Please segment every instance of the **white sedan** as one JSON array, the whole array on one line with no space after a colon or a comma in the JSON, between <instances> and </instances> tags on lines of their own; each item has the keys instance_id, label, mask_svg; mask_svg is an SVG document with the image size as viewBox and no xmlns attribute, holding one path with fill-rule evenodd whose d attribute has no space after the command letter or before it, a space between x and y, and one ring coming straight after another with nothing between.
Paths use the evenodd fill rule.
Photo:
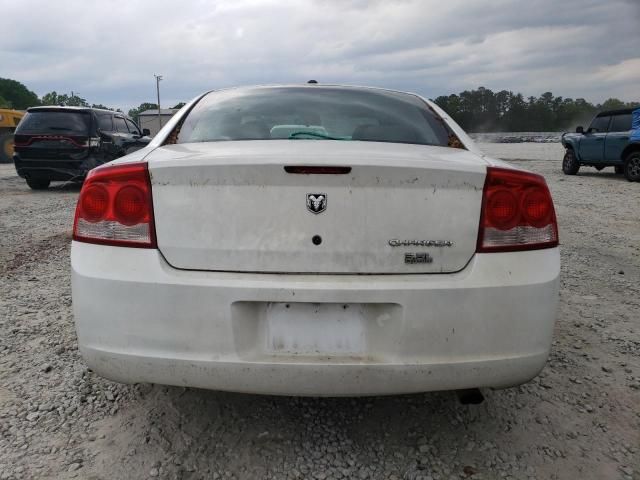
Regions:
<instances>
[{"instance_id":1,"label":"white sedan","mask_svg":"<svg viewBox=\"0 0 640 480\"><path fill-rule=\"evenodd\" d=\"M391 394L484 387L508 387L526 382L541 372L549 353L557 307L560 266L556 215L544 178L483 155L457 124L432 102L413 94L370 88L316 85L295 85L229 89L206 93L185 106L144 149L92 171L82 187L75 216L71 258L74 314L80 350L88 366L102 376L121 382L147 382L251 393L322 396Z\"/></svg>"}]
</instances>

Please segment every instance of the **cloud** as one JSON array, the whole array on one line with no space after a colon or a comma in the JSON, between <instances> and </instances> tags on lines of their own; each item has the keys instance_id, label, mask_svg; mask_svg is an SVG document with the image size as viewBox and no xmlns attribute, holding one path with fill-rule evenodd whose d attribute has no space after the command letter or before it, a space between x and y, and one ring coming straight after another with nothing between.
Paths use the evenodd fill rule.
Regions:
<instances>
[{"instance_id":1,"label":"cloud","mask_svg":"<svg viewBox=\"0 0 640 480\"><path fill-rule=\"evenodd\" d=\"M481 86L518 91L530 96L545 92L600 101L615 95L627 100L638 99L637 87L640 37L637 27L640 16L640 4L635 0L564 0L560 9L556 1L498 0L477 1L405 0L160 0L152 2L139 0L63 1L23 0L3 5L3 17L7 19L0 54L1 76L20 80L41 95L52 90L68 92L74 90L92 102L128 108L155 98L154 73L163 74L162 95L164 106L186 100L206 90L234 85L300 82L315 78L322 82L365 84L413 91L431 97Z\"/></svg>"}]
</instances>

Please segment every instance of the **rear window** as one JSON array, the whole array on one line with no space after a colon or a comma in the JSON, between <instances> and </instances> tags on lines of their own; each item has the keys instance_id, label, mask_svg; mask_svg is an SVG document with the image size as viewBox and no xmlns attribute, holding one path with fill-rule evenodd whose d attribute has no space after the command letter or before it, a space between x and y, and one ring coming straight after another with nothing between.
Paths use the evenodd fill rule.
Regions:
<instances>
[{"instance_id":1,"label":"rear window","mask_svg":"<svg viewBox=\"0 0 640 480\"><path fill-rule=\"evenodd\" d=\"M98 118L98 124L100 129L105 132L109 132L113 131L112 116L113 115L107 114L99 114L97 118Z\"/></svg>"},{"instance_id":2,"label":"rear window","mask_svg":"<svg viewBox=\"0 0 640 480\"><path fill-rule=\"evenodd\" d=\"M89 130L90 122L90 112L50 111L33 111L27 113L18 127L16 133L21 134L58 134L62 133L71 134L87 135Z\"/></svg>"},{"instance_id":3,"label":"rear window","mask_svg":"<svg viewBox=\"0 0 640 480\"><path fill-rule=\"evenodd\" d=\"M613 117L610 130L612 132L622 132L631 130L632 117L631 113L627 114L623 114L614 116Z\"/></svg>"},{"instance_id":4,"label":"rear window","mask_svg":"<svg viewBox=\"0 0 640 480\"><path fill-rule=\"evenodd\" d=\"M427 145L449 146L457 140L444 121L419 98L414 95L376 90L319 86L315 87L278 87L229 90L209 93L189 113L179 131L177 143L249 140L289 139L294 140L341 140L404 143Z\"/></svg>"}]
</instances>

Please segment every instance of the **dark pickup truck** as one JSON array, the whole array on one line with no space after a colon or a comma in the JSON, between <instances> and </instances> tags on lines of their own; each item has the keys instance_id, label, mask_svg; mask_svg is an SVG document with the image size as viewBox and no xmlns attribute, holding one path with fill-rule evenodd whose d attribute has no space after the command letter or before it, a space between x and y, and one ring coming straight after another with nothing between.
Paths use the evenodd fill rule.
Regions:
<instances>
[{"instance_id":1,"label":"dark pickup truck","mask_svg":"<svg viewBox=\"0 0 640 480\"><path fill-rule=\"evenodd\" d=\"M46 189L52 181L81 181L92 168L147 146L150 140L148 130L141 131L134 121L119 112L83 107L50 107L30 107L15 131L13 159L18 175L25 179L31 189Z\"/></svg>"},{"instance_id":2,"label":"dark pickup truck","mask_svg":"<svg viewBox=\"0 0 640 480\"><path fill-rule=\"evenodd\" d=\"M640 108L599 112L586 130L580 126L576 128L576 133L566 133L562 135L561 141L566 150L562 165L563 172L568 175L576 175L582 165L595 167L598 171L610 166L615 168L616 173L624 174L629 181L640 181Z\"/></svg>"}]
</instances>

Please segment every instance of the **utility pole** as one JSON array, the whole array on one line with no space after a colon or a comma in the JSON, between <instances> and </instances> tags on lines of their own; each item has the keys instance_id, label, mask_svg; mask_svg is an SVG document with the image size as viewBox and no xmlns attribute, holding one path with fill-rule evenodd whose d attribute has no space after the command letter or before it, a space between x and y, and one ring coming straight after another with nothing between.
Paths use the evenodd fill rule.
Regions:
<instances>
[{"instance_id":1,"label":"utility pole","mask_svg":"<svg viewBox=\"0 0 640 480\"><path fill-rule=\"evenodd\" d=\"M155 79L156 77L157 96L158 116L158 123L159 131L162 127L161 119L160 106L160 99L159 86L159 82L163 79L162 75L158 75L154 74Z\"/></svg>"}]
</instances>

